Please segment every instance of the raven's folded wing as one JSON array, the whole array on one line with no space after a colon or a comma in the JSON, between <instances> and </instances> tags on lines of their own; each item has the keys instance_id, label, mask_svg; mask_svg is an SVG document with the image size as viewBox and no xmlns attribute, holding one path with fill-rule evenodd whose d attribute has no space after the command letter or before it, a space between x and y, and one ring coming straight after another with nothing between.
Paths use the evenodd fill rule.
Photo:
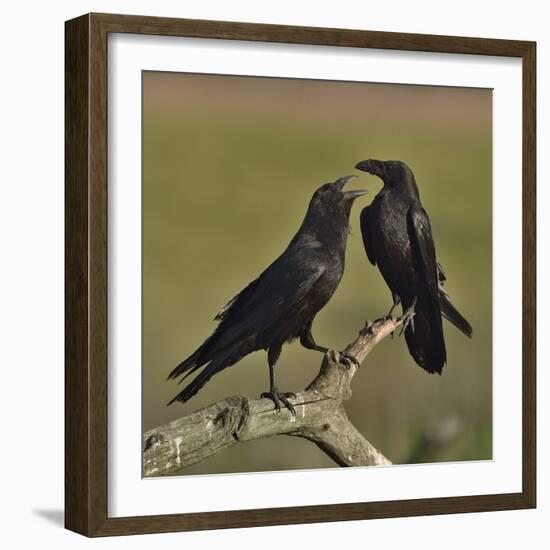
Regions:
<instances>
[{"instance_id":1,"label":"raven's folded wing","mask_svg":"<svg viewBox=\"0 0 550 550\"><path fill-rule=\"evenodd\" d=\"M291 321L295 311L299 308L304 299L320 279L325 271L325 267L321 264L317 264L304 258L299 261L291 256L282 256L230 302L222 311L222 319L215 333L215 348L220 349L238 340L266 333L273 327L287 318Z\"/></svg>"},{"instance_id":2,"label":"raven's folded wing","mask_svg":"<svg viewBox=\"0 0 550 550\"><path fill-rule=\"evenodd\" d=\"M413 254L413 260L416 268L420 274L426 289L435 302L438 296L439 277L434 244L429 219L424 209L420 206L415 205L408 209L407 216L407 222L408 232ZM442 274L444 281L444 274Z\"/></svg>"},{"instance_id":3,"label":"raven's folded wing","mask_svg":"<svg viewBox=\"0 0 550 550\"><path fill-rule=\"evenodd\" d=\"M245 354L263 347L263 338L268 338L273 327L287 318L291 321L305 297L322 276L325 270L321 264L317 264L310 258L303 258L299 261L291 255L282 255L258 277L227 303L217 315L215 319L221 322L210 337L190 356L173 369L168 378L175 378L184 374L188 376L204 365L215 360L224 368Z\"/></svg>"},{"instance_id":4,"label":"raven's folded wing","mask_svg":"<svg viewBox=\"0 0 550 550\"><path fill-rule=\"evenodd\" d=\"M227 317L228 313L230 312L233 307L238 308L237 302L245 302L249 296L253 293L254 289L258 285L259 278L257 278L248 285L224 305L214 318L215 321L220 321Z\"/></svg>"},{"instance_id":5,"label":"raven's folded wing","mask_svg":"<svg viewBox=\"0 0 550 550\"><path fill-rule=\"evenodd\" d=\"M375 253L373 239L372 229L370 225L370 214L369 214L371 207L367 206L361 211L360 218L360 226L364 247L368 258L370 262L374 265L376 265Z\"/></svg>"},{"instance_id":6,"label":"raven's folded wing","mask_svg":"<svg viewBox=\"0 0 550 550\"><path fill-rule=\"evenodd\" d=\"M405 329L405 336L409 350L419 365L429 372L441 372L446 361L446 352L439 299L439 277L434 245L428 216L420 205L410 207L407 213L407 228L410 241L414 267L418 282L415 310L414 324L412 323Z\"/></svg>"}]
</instances>

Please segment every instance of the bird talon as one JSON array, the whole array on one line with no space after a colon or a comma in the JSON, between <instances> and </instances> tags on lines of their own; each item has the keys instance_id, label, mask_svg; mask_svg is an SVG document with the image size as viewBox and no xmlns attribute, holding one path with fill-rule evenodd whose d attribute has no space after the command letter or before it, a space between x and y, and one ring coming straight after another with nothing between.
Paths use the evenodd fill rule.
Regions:
<instances>
[{"instance_id":1,"label":"bird talon","mask_svg":"<svg viewBox=\"0 0 550 550\"><path fill-rule=\"evenodd\" d=\"M361 367L360 366L360 363L356 357L350 354L344 352L340 352L340 363L344 365L348 370L350 369L352 364L357 368Z\"/></svg>"},{"instance_id":2,"label":"bird talon","mask_svg":"<svg viewBox=\"0 0 550 550\"><path fill-rule=\"evenodd\" d=\"M287 398L284 394L281 394L281 400L285 406L290 412L293 415L291 416L296 416L296 411L294 407Z\"/></svg>"},{"instance_id":3,"label":"bird talon","mask_svg":"<svg viewBox=\"0 0 550 550\"><path fill-rule=\"evenodd\" d=\"M270 400L274 403L274 408L276 413L280 413L281 409L281 402L290 411L293 416L296 416L296 411L294 407L288 399L289 397L294 398L297 396L294 393L290 392L279 393L276 389L275 391L264 392L259 396L262 398L266 398Z\"/></svg>"},{"instance_id":4,"label":"bird talon","mask_svg":"<svg viewBox=\"0 0 550 550\"><path fill-rule=\"evenodd\" d=\"M410 167L400 160L384 161L371 158L356 163L355 168L382 179L383 186L370 205L363 208L360 214L360 227L366 255L370 263L377 266L391 293L393 303L386 317L391 337L405 335L408 351L416 363L428 373L441 373L446 362L447 354L442 324L442 316L468 337L472 337L472 327L453 305L445 288L446 273L436 258L435 247L429 216L422 205L414 175ZM391 314L399 304L403 309L401 317L397 311L393 320ZM417 306L418 317L414 317Z\"/></svg>"},{"instance_id":5,"label":"bird talon","mask_svg":"<svg viewBox=\"0 0 550 550\"><path fill-rule=\"evenodd\" d=\"M415 299L413 303L403 314L400 320L402 321L402 327L400 331L399 338L410 324L412 331L414 333L414 324L415 308L417 300Z\"/></svg>"},{"instance_id":6,"label":"bird talon","mask_svg":"<svg viewBox=\"0 0 550 550\"><path fill-rule=\"evenodd\" d=\"M261 349L267 351L270 380L270 393L263 396L272 400L276 409L281 409L281 401L274 382L274 368L280 355L284 343L298 337L305 348L327 353L327 348L317 345L311 334L311 325L321 306L326 304L338 287L344 270L344 260L352 203L368 191L362 190L343 190L347 183L356 176L342 176L331 183L325 183L316 190L308 204L307 213L298 231L280 256L256 278L225 304L214 319L220 322L211 336L189 356L172 370L168 376L172 379L186 376L202 369L183 390L169 402L185 402L195 395L213 375L234 364L250 354ZM282 402L294 414L294 409L283 394ZM332 358L327 354L327 361Z\"/></svg>"}]
</instances>

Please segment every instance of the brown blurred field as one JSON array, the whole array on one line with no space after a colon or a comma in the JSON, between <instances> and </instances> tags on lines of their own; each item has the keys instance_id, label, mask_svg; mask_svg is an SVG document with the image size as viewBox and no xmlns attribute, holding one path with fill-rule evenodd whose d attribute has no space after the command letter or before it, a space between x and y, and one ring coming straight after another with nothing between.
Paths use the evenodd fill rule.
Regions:
<instances>
[{"instance_id":1,"label":"brown blurred field","mask_svg":"<svg viewBox=\"0 0 550 550\"><path fill-rule=\"evenodd\" d=\"M414 170L424 206L430 215L439 260L447 271L447 286L453 301L475 328L472 341L445 322L448 363L441 377L423 372L409 356L403 338L383 341L354 379L353 395L346 408L356 427L395 463L492 459L492 95L490 90L159 73L143 73L143 427L145 431L229 395L240 394L256 397L269 386L266 354L259 351L214 377L201 392L185 405L165 405L178 391L177 383L165 381L168 373L206 338L216 326L212 319L223 304L256 276L285 248L302 220L311 194L321 184L354 171L355 163L368 157L404 160ZM350 342L365 322L387 312L392 299L377 269L368 263L362 246L358 220L360 209L372 200L382 184L375 178L362 173L353 187L366 187L371 192L357 201L352 214L345 275L338 290L314 323L313 333L318 343L340 349ZM333 462L308 441L282 436L234 447L182 472L189 474L332 467ZM322 356L295 343L285 347L277 368L278 384L282 391L298 391L309 383L318 370ZM448 433L448 437L433 440L433 434Z\"/></svg>"}]
</instances>

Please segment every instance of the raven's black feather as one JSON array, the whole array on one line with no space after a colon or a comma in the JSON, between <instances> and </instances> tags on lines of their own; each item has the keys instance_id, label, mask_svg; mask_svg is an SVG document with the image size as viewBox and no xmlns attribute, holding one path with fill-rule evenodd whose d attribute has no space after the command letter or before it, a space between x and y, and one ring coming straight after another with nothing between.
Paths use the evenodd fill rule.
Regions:
<instances>
[{"instance_id":1,"label":"raven's black feather","mask_svg":"<svg viewBox=\"0 0 550 550\"><path fill-rule=\"evenodd\" d=\"M404 311L413 306L415 311L414 320L405 328L405 337L409 351L417 364L429 372L441 372L446 361L446 350L442 325L442 315L448 319L467 336L471 336L472 330L470 325L451 303L444 287L446 276L437 259L428 215L422 207L418 190L413 173L405 163L398 161L382 161L370 159L357 164L356 168L380 177L385 185L370 205L361 212L361 227L363 240L368 258L372 263L377 265L394 298L394 304L400 301Z\"/></svg>"},{"instance_id":2,"label":"raven's black feather","mask_svg":"<svg viewBox=\"0 0 550 550\"><path fill-rule=\"evenodd\" d=\"M259 350L269 350L270 370L278 357L283 344L298 337L316 348L310 333L310 328L315 316L328 301L338 286L344 271L345 250L349 225L349 216L354 199L363 193L356 191L344 192L343 187L351 177L343 177L332 183L323 185L314 193L302 224L286 249L264 272L227 303L214 318L220 322L215 330L196 351L170 372L169 378L188 376L202 368L197 377L171 401L187 401L215 374L237 362L250 353ZM270 393L276 394L277 390L273 381Z\"/></svg>"}]
</instances>

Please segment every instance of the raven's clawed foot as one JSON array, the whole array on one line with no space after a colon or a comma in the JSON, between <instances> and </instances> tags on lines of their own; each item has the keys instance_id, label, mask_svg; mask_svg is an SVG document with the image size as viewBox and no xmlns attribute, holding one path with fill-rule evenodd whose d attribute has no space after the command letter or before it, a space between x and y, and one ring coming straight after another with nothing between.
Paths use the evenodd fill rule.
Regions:
<instances>
[{"instance_id":1,"label":"raven's clawed foot","mask_svg":"<svg viewBox=\"0 0 550 550\"><path fill-rule=\"evenodd\" d=\"M414 316L415 314L416 298L414 302L407 310L405 310L401 319L403 324L399 334L400 337L409 325L414 333Z\"/></svg>"},{"instance_id":2,"label":"raven's clawed foot","mask_svg":"<svg viewBox=\"0 0 550 550\"><path fill-rule=\"evenodd\" d=\"M281 403L290 411L293 416L296 416L296 411L293 405L290 403L289 398L296 398L296 394L289 392L279 392L276 388L272 388L272 390L268 392L263 392L260 397L270 399L274 404L276 412L280 412L281 408Z\"/></svg>"},{"instance_id":3,"label":"raven's clawed foot","mask_svg":"<svg viewBox=\"0 0 550 550\"><path fill-rule=\"evenodd\" d=\"M401 299L398 295L393 292L392 293L393 303L389 311L385 317L384 320L388 321L389 320L394 320L393 316L393 312L396 307L401 303ZM393 340L395 330L394 332L393 330L390 335L390 336Z\"/></svg>"},{"instance_id":4,"label":"raven's clawed foot","mask_svg":"<svg viewBox=\"0 0 550 550\"><path fill-rule=\"evenodd\" d=\"M354 356L345 352L339 352L340 358L340 363L341 363L348 369L350 369L353 364L356 368L360 368L361 365L357 358Z\"/></svg>"}]
</instances>

